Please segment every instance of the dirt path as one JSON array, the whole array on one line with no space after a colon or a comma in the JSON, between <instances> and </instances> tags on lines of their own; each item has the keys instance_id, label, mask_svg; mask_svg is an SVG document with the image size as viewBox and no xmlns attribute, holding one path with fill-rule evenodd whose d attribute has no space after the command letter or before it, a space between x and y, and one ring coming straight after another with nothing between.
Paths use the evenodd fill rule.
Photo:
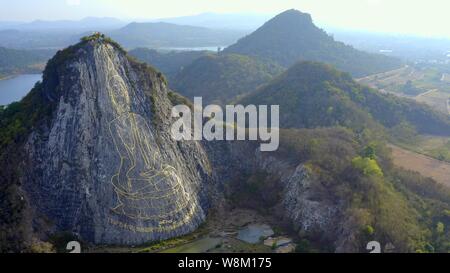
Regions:
<instances>
[{"instance_id":1,"label":"dirt path","mask_svg":"<svg viewBox=\"0 0 450 273\"><path fill-rule=\"evenodd\" d=\"M372 79L378 76L383 76L388 75L392 73L397 73L395 72L401 71L408 68L409 66L407 65L403 66L403 67L388 71L370 75L360 78L356 79L357 82L360 82L368 79Z\"/></svg>"},{"instance_id":2,"label":"dirt path","mask_svg":"<svg viewBox=\"0 0 450 273\"><path fill-rule=\"evenodd\" d=\"M443 162L427 156L406 150L397 146L389 145L392 150L394 164L405 169L418 172L424 176L432 178L438 182L445 185L450 187L450 163Z\"/></svg>"},{"instance_id":3,"label":"dirt path","mask_svg":"<svg viewBox=\"0 0 450 273\"><path fill-rule=\"evenodd\" d=\"M426 92L420 94L415 97L415 99L417 99L421 97L425 96L433 92L440 91L437 89L433 89L429 90Z\"/></svg>"}]
</instances>

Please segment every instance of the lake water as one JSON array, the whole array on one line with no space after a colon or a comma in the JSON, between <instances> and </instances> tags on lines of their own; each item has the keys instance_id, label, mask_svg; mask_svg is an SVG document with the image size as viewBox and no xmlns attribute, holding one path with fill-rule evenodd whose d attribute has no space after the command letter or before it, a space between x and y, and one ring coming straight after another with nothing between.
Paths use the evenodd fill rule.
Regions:
<instances>
[{"instance_id":1,"label":"lake water","mask_svg":"<svg viewBox=\"0 0 450 273\"><path fill-rule=\"evenodd\" d=\"M20 101L34 86L36 82L41 80L42 76L41 74L25 74L4 80L0 80L0 105L6 105L16 101Z\"/></svg>"},{"instance_id":2,"label":"lake water","mask_svg":"<svg viewBox=\"0 0 450 273\"><path fill-rule=\"evenodd\" d=\"M218 48L220 47L221 49L222 50L228 46L207 46L209 47L165 47L157 48L158 50L163 51L212 51L217 52Z\"/></svg>"},{"instance_id":3,"label":"lake water","mask_svg":"<svg viewBox=\"0 0 450 273\"><path fill-rule=\"evenodd\" d=\"M260 242L262 238L266 238L273 235L275 233L274 232L271 228L271 227L265 224L251 224L240 230L239 230L237 238L248 243L255 244Z\"/></svg>"}]
</instances>

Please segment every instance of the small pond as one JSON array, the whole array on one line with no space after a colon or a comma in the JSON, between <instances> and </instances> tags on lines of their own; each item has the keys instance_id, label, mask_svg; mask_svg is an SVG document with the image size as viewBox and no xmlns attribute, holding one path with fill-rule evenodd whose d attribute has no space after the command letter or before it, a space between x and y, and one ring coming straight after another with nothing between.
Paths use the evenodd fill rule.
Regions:
<instances>
[{"instance_id":1,"label":"small pond","mask_svg":"<svg viewBox=\"0 0 450 273\"><path fill-rule=\"evenodd\" d=\"M274 232L271 228L271 227L265 224L251 224L238 231L237 239L241 240L248 243L255 244L261 242L261 238L266 238L271 236L275 233Z\"/></svg>"}]
</instances>

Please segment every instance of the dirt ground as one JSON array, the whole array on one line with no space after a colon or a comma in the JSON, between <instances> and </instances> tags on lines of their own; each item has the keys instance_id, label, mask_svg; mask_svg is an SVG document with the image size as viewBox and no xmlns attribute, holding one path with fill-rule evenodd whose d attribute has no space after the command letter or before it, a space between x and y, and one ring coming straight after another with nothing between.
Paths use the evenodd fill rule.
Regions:
<instances>
[{"instance_id":1,"label":"dirt ground","mask_svg":"<svg viewBox=\"0 0 450 273\"><path fill-rule=\"evenodd\" d=\"M427 156L406 150L394 145L389 145L393 153L394 164L405 169L419 172L423 176L432 178L438 182L445 185L450 187L450 163L443 162Z\"/></svg>"}]
</instances>

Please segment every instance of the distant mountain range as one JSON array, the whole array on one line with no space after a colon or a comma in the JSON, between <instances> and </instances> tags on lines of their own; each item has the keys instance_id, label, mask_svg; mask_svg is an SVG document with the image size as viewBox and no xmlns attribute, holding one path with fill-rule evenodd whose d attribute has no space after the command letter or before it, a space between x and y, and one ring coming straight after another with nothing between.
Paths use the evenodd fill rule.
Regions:
<instances>
[{"instance_id":1,"label":"distant mountain range","mask_svg":"<svg viewBox=\"0 0 450 273\"><path fill-rule=\"evenodd\" d=\"M98 17L87 17L80 20L57 20L53 21L45 20L37 20L30 22L0 22L0 29L5 29L28 30L26 31L35 30L41 30L39 31L48 30L96 30L100 31L103 30L119 28L124 26L128 23L115 18L105 17L102 18Z\"/></svg>"},{"instance_id":2,"label":"distant mountain range","mask_svg":"<svg viewBox=\"0 0 450 273\"><path fill-rule=\"evenodd\" d=\"M153 22L164 22L185 25L198 26L219 29L230 29L239 30L252 31L256 29L272 17L272 15L254 14L230 14L208 13L203 13L197 15L187 16L168 18L162 18L150 21Z\"/></svg>"},{"instance_id":3,"label":"distant mountain range","mask_svg":"<svg viewBox=\"0 0 450 273\"><path fill-rule=\"evenodd\" d=\"M220 30L194 26L180 25L170 23L158 22L156 23L131 23L120 29L109 33L110 36L129 48L138 47L187 47L224 46L230 45L235 42L241 37L247 33L243 31L229 30Z\"/></svg>"},{"instance_id":4,"label":"distant mountain range","mask_svg":"<svg viewBox=\"0 0 450 273\"><path fill-rule=\"evenodd\" d=\"M31 22L0 22L0 46L11 48L26 49L60 49L66 47L71 44L78 42L81 37L94 31L109 31L120 28L128 23L115 18L104 18L88 17L80 20L58 20L54 21L38 20Z\"/></svg>"},{"instance_id":5,"label":"distant mountain range","mask_svg":"<svg viewBox=\"0 0 450 273\"><path fill-rule=\"evenodd\" d=\"M163 18L144 20L132 20L141 23L157 23L162 22L182 25L186 25L219 29L253 31L272 17L272 15L256 14L231 14L209 13L196 14L198 15ZM5 29L30 30L44 30L67 29L98 29L100 30L123 27L132 21L130 20L123 20L111 17L87 17L80 20L35 20L31 22L11 21L0 21L0 30Z\"/></svg>"},{"instance_id":6,"label":"distant mountain range","mask_svg":"<svg viewBox=\"0 0 450 273\"><path fill-rule=\"evenodd\" d=\"M124 46L131 49L139 47L162 48L168 48L215 47L219 46L224 47L234 43L240 38L244 36L248 32L241 30L211 29L203 27L179 25L160 22L152 23L108 24L105 21L104 24L90 24L91 20L87 20L84 24L79 25L79 21L49 22L34 22L27 26L25 25L5 27L3 30L0 26L0 46L15 48L29 49L54 48L62 48L77 42L83 36L92 34L92 32L97 31L106 33L120 42Z\"/></svg>"},{"instance_id":7,"label":"distant mountain range","mask_svg":"<svg viewBox=\"0 0 450 273\"><path fill-rule=\"evenodd\" d=\"M0 46L19 48L40 48L44 47L61 48L77 42L78 38L88 34L93 31L109 32L124 27L132 21L108 17L87 17L80 20L36 20L31 22L9 21L0 21ZM345 30L326 26L327 33L331 33L334 38L360 50L377 53L389 56L393 56L411 61L449 60L445 53L449 50L450 40L446 39L429 38L400 35ZM148 19L137 20L138 24L153 23L169 23L178 25L202 27L210 29L236 31L246 34L257 29L273 16L266 14L251 14L239 13L233 14L204 13L195 15L168 18ZM136 46L147 46L151 47L158 42L148 43L148 39L143 38L144 43ZM370 58L366 56L368 62L374 63L374 57ZM341 54L347 54L342 49L343 45L341 43ZM225 43L221 46L229 45L231 43ZM383 63L388 62L383 59ZM378 68L382 68L381 63Z\"/></svg>"}]
</instances>

